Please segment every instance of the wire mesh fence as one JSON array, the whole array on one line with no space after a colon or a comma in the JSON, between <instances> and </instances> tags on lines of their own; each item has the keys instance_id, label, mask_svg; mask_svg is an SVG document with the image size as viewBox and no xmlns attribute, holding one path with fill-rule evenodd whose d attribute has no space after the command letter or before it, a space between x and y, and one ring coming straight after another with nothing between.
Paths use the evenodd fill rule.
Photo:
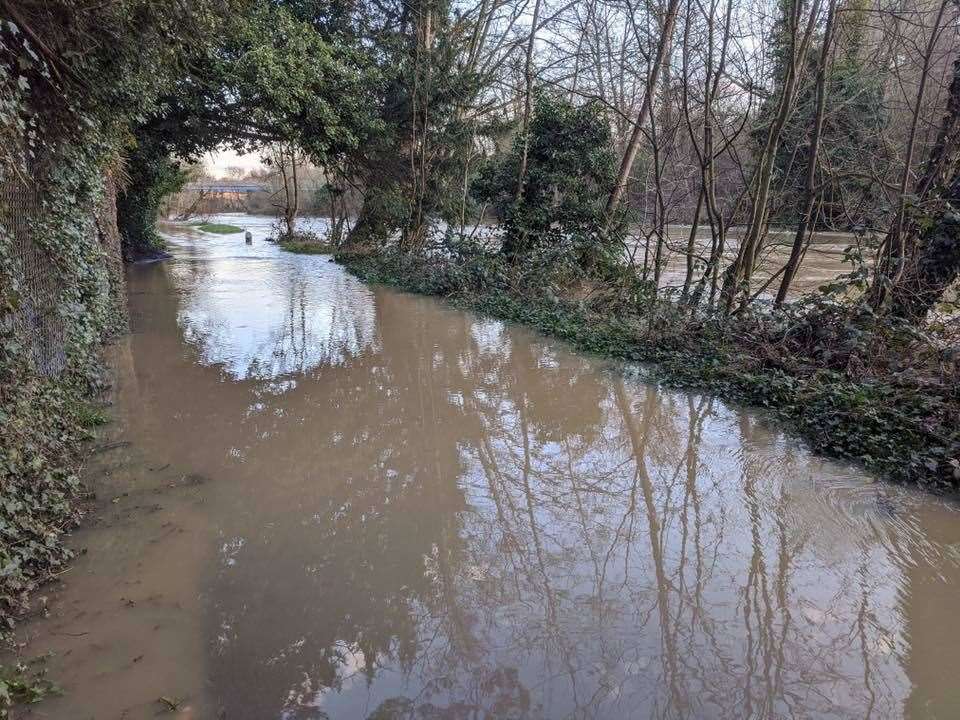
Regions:
<instances>
[{"instance_id":1,"label":"wire mesh fence","mask_svg":"<svg viewBox=\"0 0 960 720\"><path fill-rule=\"evenodd\" d=\"M60 301L58 274L54 260L32 237L40 204L36 189L24 183L0 182L0 222L12 240L12 256L9 268L12 273L14 295L13 312L3 319L5 332L12 332L24 344L37 372L45 376L56 376L65 369L67 362L66 346L67 330L64 319L59 311Z\"/></svg>"}]
</instances>

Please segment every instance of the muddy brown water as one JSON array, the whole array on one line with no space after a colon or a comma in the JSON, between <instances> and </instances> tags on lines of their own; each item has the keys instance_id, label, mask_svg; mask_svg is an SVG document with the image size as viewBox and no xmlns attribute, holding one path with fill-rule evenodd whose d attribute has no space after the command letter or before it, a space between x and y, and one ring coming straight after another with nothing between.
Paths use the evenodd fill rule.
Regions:
<instances>
[{"instance_id":1,"label":"muddy brown water","mask_svg":"<svg viewBox=\"0 0 960 720\"><path fill-rule=\"evenodd\" d=\"M84 472L98 499L71 544L87 551L46 591L48 615L18 628L25 658L51 652L47 664L65 693L13 716L70 720L172 717L228 720L566 718L960 718L960 593L960 513L952 501L872 480L856 468L818 458L755 413L704 397L660 389L523 329L450 309L430 299L364 286L324 257L289 255L262 241L267 229L249 224L256 240L171 231L172 261L129 269L132 333L113 349L116 417Z\"/></svg>"},{"instance_id":2,"label":"muddy brown water","mask_svg":"<svg viewBox=\"0 0 960 720\"><path fill-rule=\"evenodd\" d=\"M865 258L872 259L872 254L855 235L849 233L817 231L813 235L804 253L802 263L788 293L789 298L794 299L837 281L838 276L851 274L856 267L845 259L846 250L860 247ZM794 236L794 231L770 227L755 273L752 292L759 292L763 298L772 299L778 290L782 269L789 259ZM691 226L670 225L666 244L668 248L660 281L660 287L677 290L683 286L686 270L686 254L680 250L686 248ZM702 277L704 263L711 253L711 235L709 229L701 226L695 236L695 244L698 262L693 276L696 283ZM648 255L648 264L652 268L656 241L653 237L649 242L640 239L628 249L628 256L638 268L643 267L644 253ZM735 258L740 240L745 228L741 226L728 227L726 245L721 270Z\"/></svg>"}]
</instances>

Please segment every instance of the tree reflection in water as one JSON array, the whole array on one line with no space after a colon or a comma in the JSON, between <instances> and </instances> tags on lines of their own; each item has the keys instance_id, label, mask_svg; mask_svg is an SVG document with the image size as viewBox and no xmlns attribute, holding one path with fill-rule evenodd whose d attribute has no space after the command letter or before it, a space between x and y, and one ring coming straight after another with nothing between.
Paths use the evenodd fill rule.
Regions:
<instances>
[{"instance_id":1,"label":"tree reflection in water","mask_svg":"<svg viewBox=\"0 0 960 720\"><path fill-rule=\"evenodd\" d=\"M861 482L853 471L811 457L752 416L703 398L636 383L529 333L442 308L429 300L362 288L339 276L333 292L308 286L310 274L272 284L270 327L228 334L231 345L219 346L219 327L250 319L235 305L222 312L208 282L192 287L190 264L183 264L178 305L150 326L178 325L196 354L170 361L171 378L207 393L185 408L184 399L143 386L153 417L179 419L169 433L181 444L183 461L219 480L207 492L220 547L219 566L211 583L212 689L227 718L602 718L887 717L943 696L944 680L916 662L922 604L957 581L956 564L933 571L928 558L944 556L943 527L931 534L917 518L925 501ZM135 336L135 356L175 357L179 349L150 334ZM155 298L171 290L153 275L132 284L153 295L149 312L163 313Z\"/></svg>"},{"instance_id":2,"label":"tree reflection in water","mask_svg":"<svg viewBox=\"0 0 960 720\"><path fill-rule=\"evenodd\" d=\"M895 593L877 587L885 573L897 573L878 538L861 537L839 554L823 544L826 519L815 486L843 479L840 469L812 460L747 416L694 396L667 393L628 381L521 331L438 308L425 300L378 296L377 346L319 370L290 393L262 395L246 457L275 456L265 445L297 435L280 478L238 484L238 510L228 534L244 541L215 583L219 637L214 682L229 717L507 718L750 717L860 716L867 701L881 717L906 686L893 652L904 640L899 634Z\"/></svg>"}]
</instances>

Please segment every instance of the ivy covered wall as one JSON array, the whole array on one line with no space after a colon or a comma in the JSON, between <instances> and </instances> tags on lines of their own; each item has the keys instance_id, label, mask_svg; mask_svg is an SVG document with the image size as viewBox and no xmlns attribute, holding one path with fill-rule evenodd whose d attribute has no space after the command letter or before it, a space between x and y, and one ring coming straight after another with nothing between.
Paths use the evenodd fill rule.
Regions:
<instances>
[{"instance_id":1,"label":"ivy covered wall","mask_svg":"<svg viewBox=\"0 0 960 720\"><path fill-rule=\"evenodd\" d=\"M94 403L103 379L99 353L105 340L125 326L123 276L116 225L114 177L93 157L76 152L44 173L6 177L0 186L0 283L3 295L0 340L0 425L5 430L0 449L0 613L8 620L25 606L26 593L70 557L60 538L79 516L75 501L80 486L75 470L80 444L101 416Z\"/></svg>"},{"instance_id":2,"label":"ivy covered wall","mask_svg":"<svg viewBox=\"0 0 960 720\"><path fill-rule=\"evenodd\" d=\"M157 3L150 0L127 0L121 3L88 3L81 0L19 0L15 3L0 3L0 429L0 632L11 627L17 614L24 609L28 592L61 566L69 556L62 538L78 517L78 455L82 441L104 416L96 403L104 375L100 357L103 343L124 327L125 298L116 211L117 191L126 178L122 159L136 148L132 130L156 105L159 94L169 86L183 57L206 38L222 17L228 17L243 0L199 0L189 3Z\"/></svg>"}]
</instances>

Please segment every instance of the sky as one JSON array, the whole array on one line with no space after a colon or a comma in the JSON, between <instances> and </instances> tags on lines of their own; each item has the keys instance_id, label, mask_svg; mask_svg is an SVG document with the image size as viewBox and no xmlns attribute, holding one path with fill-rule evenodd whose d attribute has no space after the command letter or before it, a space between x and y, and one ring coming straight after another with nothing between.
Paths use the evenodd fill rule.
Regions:
<instances>
[{"instance_id":1,"label":"sky","mask_svg":"<svg viewBox=\"0 0 960 720\"><path fill-rule=\"evenodd\" d=\"M247 171L261 169L263 166L257 153L240 155L231 149L225 148L204 155L204 164L208 172L216 178L228 177L230 168L240 167Z\"/></svg>"}]
</instances>

